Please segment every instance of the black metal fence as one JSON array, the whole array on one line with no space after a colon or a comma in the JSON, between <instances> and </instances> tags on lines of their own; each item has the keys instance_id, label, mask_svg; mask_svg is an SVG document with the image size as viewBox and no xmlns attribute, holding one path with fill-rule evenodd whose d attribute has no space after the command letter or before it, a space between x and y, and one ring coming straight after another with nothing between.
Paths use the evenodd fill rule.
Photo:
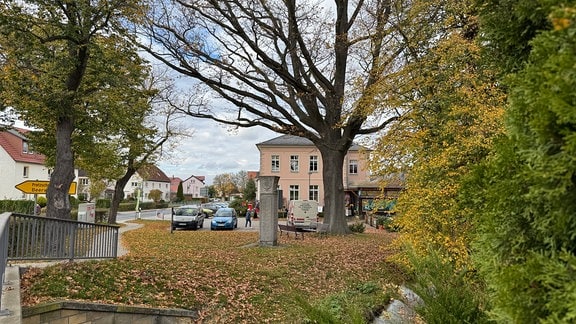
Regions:
<instances>
[{"instance_id":1,"label":"black metal fence","mask_svg":"<svg viewBox=\"0 0 576 324\"><path fill-rule=\"evenodd\" d=\"M95 259L116 258L119 235L119 227L113 225L97 224L11 213L1 213L0 218L0 282L3 286L7 261L12 260L54 260ZM0 289L0 315L7 311L2 309L1 300L2 291Z\"/></svg>"},{"instance_id":2,"label":"black metal fence","mask_svg":"<svg viewBox=\"0 0 576 324\"><path fill-rule=\"evenodd\" d=\"M2 293L4 289L5 276L5 272L7 263L7 257L8 229L8 224L10 216L10 213L2 213L0 216L0 289L0 316L7 315L10 313L8 310L2 308Z\"/></svg>"},{"instance_id":3,"label":"black metal fence","mask_svg":"<svg viewBox=\"0 0 576 324\"><path fill-rule=\"evenodd\" d=\"M116 258L117 254L119 227L114 225L98 224L18 214L11 214L8 224L7 255L7 260L60 260Z\"/></svg>"}]
</instances>

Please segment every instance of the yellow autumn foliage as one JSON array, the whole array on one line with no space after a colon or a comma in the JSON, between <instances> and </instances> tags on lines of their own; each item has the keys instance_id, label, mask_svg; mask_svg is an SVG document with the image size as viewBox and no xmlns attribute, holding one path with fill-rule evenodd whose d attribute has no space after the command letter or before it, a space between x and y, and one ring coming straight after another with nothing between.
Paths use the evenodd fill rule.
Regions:
<instances>
[{"instance_id":1,"label":"yellow autumn foliage","mask_svg":"<svg viewBox=\"0 0 576 324\"><path fill-rule=\"evenodd\" d=\"M459 268L470 265L469 252L470 234L474 226L474 216L458 200L463 178L470 173L471 167L484 159L490 150L495 137L503 132L502 122L504 94L495 82L491 71L481 66L479 49L474 42L464 37L458 32L440 41L435 49L420 61L409 66L404 77L410 81L402 92L414 95L409 103L405 103L406 113L387 134L379 138L372 162L372 170L378 174L402 173L406 175L406 190L400 195L396 208L398 223L401 227L401 235L396 244L408 245L417 253L424 255L430 247L440 251L445 261L453 263Z\"/></svg>"}]
</instances>

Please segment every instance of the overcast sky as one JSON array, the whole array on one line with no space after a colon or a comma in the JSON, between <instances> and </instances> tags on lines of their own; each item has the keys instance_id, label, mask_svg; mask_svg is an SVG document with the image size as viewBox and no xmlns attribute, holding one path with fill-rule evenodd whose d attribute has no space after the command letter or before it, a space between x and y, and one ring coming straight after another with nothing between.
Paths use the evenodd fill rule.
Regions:
<instances>
[{"instance_id":1,"label":"overcast sky","mask_svg":"<svg viewBox=\"0 0 576 324\"><path fill-rule=\"evenodd\" d=\"M234 131L230 131L224 126L212 121L187 117L183 123L189 125L193 133L191 137L180 140L170 158L159 162L158 167L169 177L175 176L183 180L193 175L206 177L206 184L210 186L214 177L219 174L230 173L236 173L240 171L258 171L260 167L258 150L256 144L281 135L261 127L243 128Z\"/></svg>"}]
</instances>

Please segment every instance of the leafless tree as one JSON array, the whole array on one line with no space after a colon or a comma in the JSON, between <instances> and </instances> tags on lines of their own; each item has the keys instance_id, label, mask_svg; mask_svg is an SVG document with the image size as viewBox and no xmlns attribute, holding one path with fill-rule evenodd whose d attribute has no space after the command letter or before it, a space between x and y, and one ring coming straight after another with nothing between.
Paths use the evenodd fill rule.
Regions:
<instances>
[{"instance_id":1,"label":"leafless tree","mask_svg":"<svg viewBox=\"0 0 576 324\"><path fill-rule=\"evenodd\" d=\"M383 130L401 115L395 92L398 73L407 58L417 56L418 35L425 34L427 27L441 12L433 7L436 1L430 1L427 8L414 6L415 2L395 0L317 1L199 0L195 1L173 0L151 1L146 22L138 34L139 45L155 58L182 75L190 78L189 86L194 88L194 102L185 108L185 113L193 117L211 119L224 124L245 127L261 126L282 134L292 134L310 139L321 152L323 164L325 222L330 223L330 232L336 234L348 233L344 209L343 165L345 156L356 136L370 134Z\"/></svg>"}]
</instances>

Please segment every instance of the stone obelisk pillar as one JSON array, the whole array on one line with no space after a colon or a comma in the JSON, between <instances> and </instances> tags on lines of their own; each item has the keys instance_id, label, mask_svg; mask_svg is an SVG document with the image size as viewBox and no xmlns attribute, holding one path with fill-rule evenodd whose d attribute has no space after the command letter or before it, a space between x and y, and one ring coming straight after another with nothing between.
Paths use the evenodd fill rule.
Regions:
<instances>
[{"instance_id":1,"label":"stone obelisk pillar","mask_svg":"<svg viewBox=\"0 0 576 324\"><path fill-rule=\"evenodd\" d=\"M277 246L278 244L277 240L278 216L278 192L277 188L279 177L277 176L262 176L258 178L260 193L260 214L258 215L260 219L260 240L259 242L260 246Z\"/></svg>"}]
</instances>

